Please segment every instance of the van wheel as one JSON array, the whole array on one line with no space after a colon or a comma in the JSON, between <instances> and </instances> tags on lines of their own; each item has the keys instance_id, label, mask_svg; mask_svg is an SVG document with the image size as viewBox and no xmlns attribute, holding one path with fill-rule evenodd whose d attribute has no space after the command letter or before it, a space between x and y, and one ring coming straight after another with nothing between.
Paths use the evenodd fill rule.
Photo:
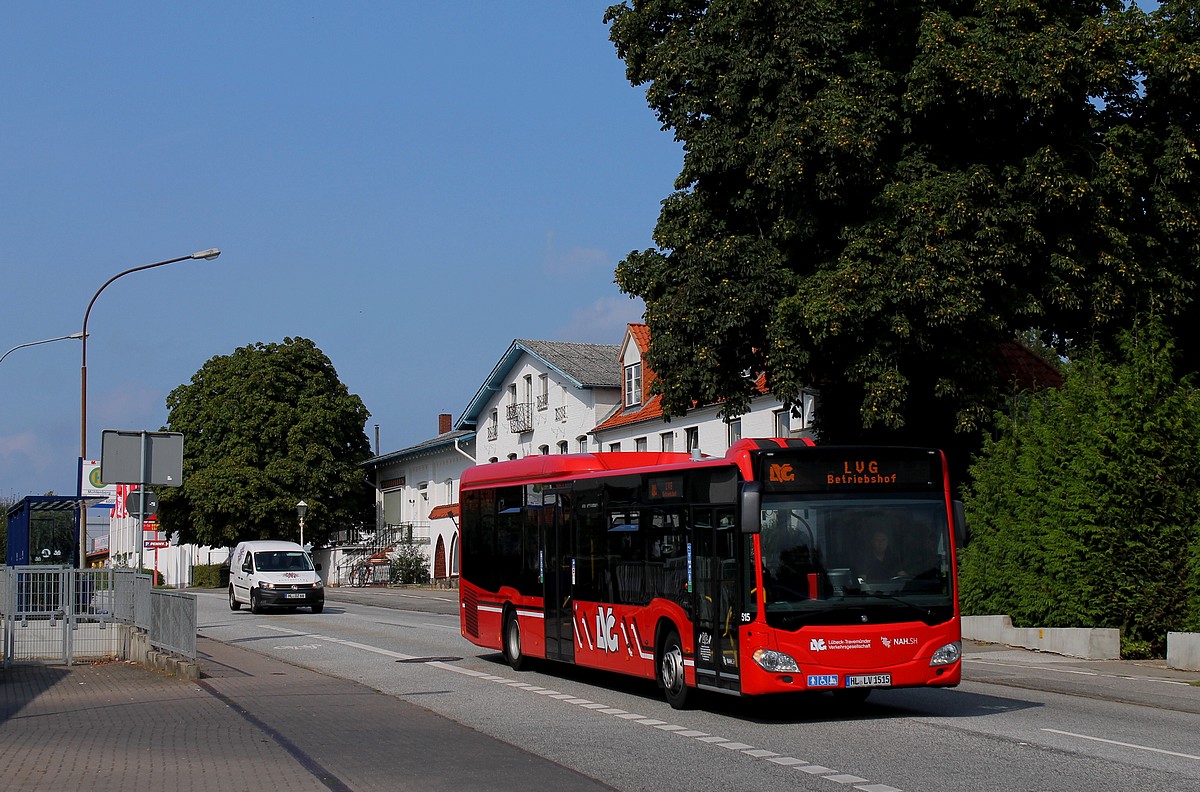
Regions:
<instances>
[{"instance_id":1,"label":"van wheel","mask_svg":"<svg viewBox=\"0 0 1200 792\"><path fill-rule=\"evenodd\" d=\"M320 603L316 603L311 606L311 612L314 614L319 614L323 612L324 602Z\"/></svg>"},{"instance_id":2,"label":"van wheel","mask_svg":"<svg viewBox=\"0 0 1200 792\"><path fill-rule=\"evenodd\" d=\"M250 609L251 613L256 614L262 613L262 605L260 604L258 590L251 590L250 595Z\"/></svg>"},{"instance_id":3,"label":"van wheel","mask_svg":"<svg viewBox=\"0 0 1200 792\"><path fill-rule=\"evenodd\" d=\"M231 584L229 587L229 606L231 611L238 611L241 607L241 603L236 600L233 587Z\"/></svg>"},{"instance_id":4,"label":"van wheel","mask_svg":"<svg viewBox=\"0 0 1200 792\"><path fill-rule=\"evenodd\" d=\"M657 667L658 671L658 683L663 689L667 701L673 709L681 710L689 707L692 697L692 689L687 686L684 668L684 656L679 634L675 629L670 629L662 643Z\"/></svg>"},{"instance_id":5,"label":"van wheel","mask_svg":"<svg viewBox=\"0 0 1200 792\"><path fill-rule=\"evenodd\" d=\"M526 657L523 653L521 643L521 636L519 623L515 612L509 611L505 619L502 639L502 651L505 660L514 671L521 671L526 664Z\"/></svg>"}]
</instances>

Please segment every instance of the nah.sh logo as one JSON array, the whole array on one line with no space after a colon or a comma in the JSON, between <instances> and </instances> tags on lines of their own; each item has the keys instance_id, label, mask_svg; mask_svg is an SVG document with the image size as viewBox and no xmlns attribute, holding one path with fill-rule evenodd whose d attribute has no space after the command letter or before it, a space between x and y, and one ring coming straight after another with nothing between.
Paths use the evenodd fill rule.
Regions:
<instances>
[{"instance_id":1,"label":"nah.sh logo","mask_svg":"<svg viewBox=\"0 0 1200 792\"><path fill-rule=\"evenodd\" d=\"M795 478L793 466L789 464L771 464L769 470L769 480L773 482L793 482Z\"/></svg>"}]
</instances>

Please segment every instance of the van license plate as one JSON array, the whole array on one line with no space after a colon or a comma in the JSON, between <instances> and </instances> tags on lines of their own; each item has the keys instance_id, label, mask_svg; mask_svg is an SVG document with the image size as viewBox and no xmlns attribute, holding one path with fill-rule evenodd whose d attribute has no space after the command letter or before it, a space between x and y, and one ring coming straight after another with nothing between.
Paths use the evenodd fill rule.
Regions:
<instances>
[{"instance_id":1,"label":"van license plate","mask_svg":"<svg viewBox=\"0 0 1200 792\"><path fill-rule=\"evenodd\" d=\"M847 688L858 687L887 687L891 686L891 674L873 674L871 675L847 675L845 685Z\"/></svg>"},{"instance_id":2,"label":"van license plate","mask_svg":"<svg viewBox=\"0 0 1200 792\"><path fill-rule=\"evenodd\" d=\"M285 596L286 599L304 599L307 595L303 593L287 593Z\"/></svg>"}]
</instances>

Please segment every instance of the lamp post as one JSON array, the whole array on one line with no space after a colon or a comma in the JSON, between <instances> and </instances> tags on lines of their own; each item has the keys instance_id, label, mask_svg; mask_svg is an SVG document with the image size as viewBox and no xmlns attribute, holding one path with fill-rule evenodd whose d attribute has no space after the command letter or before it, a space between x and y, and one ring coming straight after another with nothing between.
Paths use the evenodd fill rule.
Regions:
<instances>
[{"instance_id":1,"label":"lamp post","mask_svg":"<svg viewBox=\"0 0 1200 792\"><path fill-rule=\"evenodd\" d=\"M219 249L213 248L200 251L184 256L127 269L109 278L94 294L88 304L84 316L81 336L82 340L81 376L80 445L80 460L87 460L86 442L87 428L87 325L91 310L98 297L114 281L129 274L186 260L197 259L213 260L221 254ZM80 550L79 565L82 569L86 564L86 507L81 506L80 521ZM142 547L139 541L139 552Z\"/></svg>"},{"instance_id":2,"label":"lamp post","mask_svg":"<svg viewBox=\"0 0 1200 792\"><path fill-rule=\"evenodd\" d=\"M16 350L37 345L70 339L80 339L84 338L84 333L81 332L22 344L13 347L0 356L0 364L10 354Z\"/></svg>"},{"instance_id":3,"label":"lamp post","mask_svg":"<svg viewBox=\"0 0 1200 792\"><path fill-rule=\"evenodd\" d=\"M299 533L300 539L299 543L303 548L304 542L304 520L308 506L305 501L301 500L296 505L299 523Z\"/></svg>"}]
</instances>

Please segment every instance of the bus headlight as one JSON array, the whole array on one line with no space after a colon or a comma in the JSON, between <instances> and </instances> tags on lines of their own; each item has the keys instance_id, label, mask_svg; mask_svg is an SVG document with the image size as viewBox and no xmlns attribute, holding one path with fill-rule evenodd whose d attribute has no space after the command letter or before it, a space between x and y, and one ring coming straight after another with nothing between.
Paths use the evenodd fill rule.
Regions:
<instances>
[{"instance_id":1,"label":"bus headlight","mask_svg":"<svg viewBox=\"0 0 1200 792\"><path fill-rule=\"evenodd\" d=\"M930 660L930 666L940 666L953 664L961 658L961 642L955 642L946 645L935 651Z\"/></svg>"},{"instance_id":2,"label":"bus headlight","mask_svg":"<svg viewBox=\"0 0 1200 792\"><path fill-rule=\"evenodd\" d=\"M765 649L757 649L752 656L754 661L764 670L770 672L799 672L799 667L794 658L787 654L773 650Z\"/></svg>"}]
</instances>

